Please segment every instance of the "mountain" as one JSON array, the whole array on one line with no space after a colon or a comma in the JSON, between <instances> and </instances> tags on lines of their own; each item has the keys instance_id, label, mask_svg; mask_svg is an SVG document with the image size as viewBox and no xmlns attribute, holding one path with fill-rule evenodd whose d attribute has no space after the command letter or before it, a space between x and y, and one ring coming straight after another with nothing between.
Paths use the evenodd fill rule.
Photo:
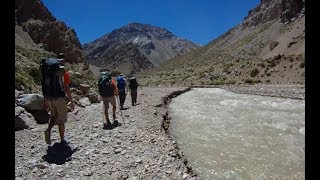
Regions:
<instances>
[{"instance_id":1,"label":"mountain","mask_svg":"<svg viewBox=\"0 0 320 180\"><path fill-rule=\"evenodd\" d=\"M138 76L142 84L147 85L206 85L256 83L295 83L304 84L305 80L305 70L304 66L305 56L305 30L304 1L300 0L261 0L260 4L255 8L249 12L247 17L238 25L232 28L206 45L196 50L182 56L176 57L156 68L146 71L141 72Z\"/></svg>"},{"instance_id":2,"label":"mountain","mask_svg":"<svg viewBox=\"0 0 320 180\"><path fill-rule=\"evenodd\" d=\"M141 70L155 67L174 57L182 55L200 47L200 46L194 43L176 36L166 29L146 24L136 23L132 23L115 30L101 37L90 43L84 44L82 47L88 62L95 66L117 70L129 75L132 75Z\"/></svg>"},{"instance_id":3,"label":"mountain","mask_svg":"<svg viewBox=\"0 0 320 180\"><path fill-rule=\"evenodd\" d=\"M76 77L71 72L71 76L74 84L85 81L85 79L93 79L92 73L89 69L89 67L84 58L84 55L81 49L81 45L75 32L72 28L68 27L65 23L56 19L49 11L40 0L16 0L15 3L15 88L21 90L36 91L40 92L40 76L39 65L42 58L55 57L60 53L65 53L67 64L66 66L71 70L75 72L82 72L81 77Z\"/></svg>"}]
</instances>

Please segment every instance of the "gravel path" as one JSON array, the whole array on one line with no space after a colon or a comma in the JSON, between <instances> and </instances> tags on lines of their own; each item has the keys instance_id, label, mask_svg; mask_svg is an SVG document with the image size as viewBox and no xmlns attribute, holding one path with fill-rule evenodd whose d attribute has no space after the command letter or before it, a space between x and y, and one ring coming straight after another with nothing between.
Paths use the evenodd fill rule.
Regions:
<instances>
[{"instance_id":1,"label":"gravel path","mask_svg":"<svg viewBox=\"0 0 320 180\"><path fill-rule=\"evenodd\" d=\"M44 131L48 125L39 123L36 128L23 130L15 132L15 173L16 179L126 179L130 180L139 179L199 179L193 172L182 152L178 148L177 144L170 137L167 130L170 121L166 107L172 97L191 89L184 87L156 88L146 87L138 90L138 106L131 106L130 96L128 93L125 105L128 109L118 112L117 117L121 125L110 129L103 128L104 119L102 102L98 104L93 104L84 108L77 108L76 115L72 114L70 116L78 116L75 118L71 118L66 125L66 137L71 144L68 146L64 146L59 143L58 128L55 126L52 130L52 147L48 148L44 141ZM242 93L266 95L304 99L304 86L294 85L260 85L258 86L219 86L222 88L236 92Z\"/></svg>"},{"instance_id":2,"label":"gravel path","mask_svg":"<svg viewBox=\"0 0 320 180\"><path fill-rule=\"evenodd\" d=\"M46 125L38 125L36 129L28 130L16 131L15 136L15 169L16 179L127 179L198 179L185 164L186 160L178 149L176 142L172 141L163 128L163 120L166 116L166 109L164 105L164 99L168 103L168 98L162 98L175 91L180 92L187 88L143 88L138 91L138 106L131 106L130 96L128 93L125 105L128 109L122 111L122 116L118 112L118 119L121 125L111 129L104 129L103 125L104 119L102 102L98 104L94 104L80 109L77 114L80 120L70 120L66 125L66 137L70 141L71 151L63 146L59 146L59 139L57 127L52 128L52 147L47 154L47 146L44 141L44 136L43 132L46 128ZM52 163L52 158L48 158L60 153L58 147L64 150L65 156L61 155L55 157L68 157ZM56 148L56 152L50 150Z\"/></svg>"}]
</instances>

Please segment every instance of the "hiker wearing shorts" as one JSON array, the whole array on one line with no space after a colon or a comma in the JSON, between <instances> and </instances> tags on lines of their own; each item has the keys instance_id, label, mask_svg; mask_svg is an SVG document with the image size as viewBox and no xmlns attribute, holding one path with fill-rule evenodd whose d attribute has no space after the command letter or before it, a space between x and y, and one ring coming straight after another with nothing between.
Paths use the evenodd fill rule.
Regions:
<instances>
[{"instance_id":1,"label":"hiker wearing shorts","mask_svg":"<svg viewBox=\"0 0 320 180\"><path fill-rule=\"evenodd\" d=\"M67 117L68 109L67 105L69 101L71 106L71 111L75 110L74 109L74 103L71 94L70 87L70 83L71 83L68 71L64 71L63 75L61 78L63 85L62 90L60 94L62 94L61 97L44 96L44 105L46 110L51 112L50 113L50 118L48 123L48 127L45 131L45 140L48 145L52 144L51 143L51 137L50 139L51 131L51 130L54 125L58 125L59 129L59 133L61 141L61 143L66 143L64 136L65 134L65 124L67 121ZM59 55L61 58L58 60L60 61L63 66L65 62L65 60L62 53L59 54ZM66 94L67 96L64 95Z\"/></svg>"},{"instance_id":2,"label":"hiker wearing shorts","mask_svg":"<svg viewBox=\"0 0 320 180\"><path fill-rule=\"evenodd\" d=\"M113 122L114 124L118 124L118 122L116 119L116 100L115 96L118 96L118 90L116 84L114 80L111 76L111 73L107 70L100 70L99 86L99 90L104 107L104 112L107 125L107 126L111 125L111 123L109 117L108 108L109 110L109 102L112 106L113 118ZM110 85L106 86L102 86L109 83L103 81L105 75L104 73L108 74L106 75L107 79L110 79ZM110 91L112 92L107 92L105 91ZM103 91L106 92L106 93L103 93Z\"/></svg>"}]
</instances>

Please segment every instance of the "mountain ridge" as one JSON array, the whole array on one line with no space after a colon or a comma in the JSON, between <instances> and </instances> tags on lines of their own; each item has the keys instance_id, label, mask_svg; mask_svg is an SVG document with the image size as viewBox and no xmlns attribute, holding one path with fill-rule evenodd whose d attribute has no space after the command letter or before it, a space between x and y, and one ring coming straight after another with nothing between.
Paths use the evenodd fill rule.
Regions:
<instances>
[{"instance_id":1,"label":"mountain ridge","mask_svg":"<svg viewBox=\"0 0 320 180\"><path fill-rule=\"evenodd\" d=\"M298 0L262 0L258 6L249 12L247 17L244 18L244 21L233 27L220 36L198 49L181 56L172 59L158 67L150 70L143 71L137 75L143 85L153 86L162 85L166 86L171 85L175 86L182 85L210 85L233 84L242 84L246 83L250 84L261 83L293 83L304 84L305 80L305 73L304 64L305 58L304 54L305 50L305 16L304 1Z\"/></svg>"},{"instance_id":2,"label":"mountain ridge","mask_svg":"<svg viewBox=\"0 0 320 180\"><path fill-rule=\"evenodd\" d=\"M124 72L125 74L132 75L143 69L149 69L158 65L172 58L186 53L199 47L200 46L187 40L174 35L173 33L163 28L147 24L133 22L112 31L95 40L90 43L87 43L82 46L88 62L93 65L103 67L105 66L109 68ZM126 52L128 48L135 48L135 54L123 54L120 56L113 52L119 50ZM127 70L119 68L123 63L124 61L132 67ZM134 66L136 59L134 58L143 59L143 63L138 66ZM111 56L107 55L109 54L114 54Z\"/></svg>"}]
</instances>

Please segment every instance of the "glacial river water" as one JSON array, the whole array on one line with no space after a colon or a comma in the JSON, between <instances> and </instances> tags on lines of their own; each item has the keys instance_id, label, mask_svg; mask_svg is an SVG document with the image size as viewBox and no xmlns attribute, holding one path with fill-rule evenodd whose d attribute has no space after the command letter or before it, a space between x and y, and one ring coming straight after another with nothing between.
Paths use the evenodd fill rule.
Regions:
<instances>
[{"instance_id":1,"label":"glacial river water","mask_svg":"<svg viewBox=\"0 0 320 180\"><path fill-rule=\"evenodd\" d=\"M262 96L257 95L237 94L223 89L213 88L196 88L190 91L173 98L169 106L169 114L171 117L170 132L174 140L178 142L179 147L187 158L189 163L201 179L291 179L305 179L305 101L301 100Z\"/></svg>"}]
</instances>

